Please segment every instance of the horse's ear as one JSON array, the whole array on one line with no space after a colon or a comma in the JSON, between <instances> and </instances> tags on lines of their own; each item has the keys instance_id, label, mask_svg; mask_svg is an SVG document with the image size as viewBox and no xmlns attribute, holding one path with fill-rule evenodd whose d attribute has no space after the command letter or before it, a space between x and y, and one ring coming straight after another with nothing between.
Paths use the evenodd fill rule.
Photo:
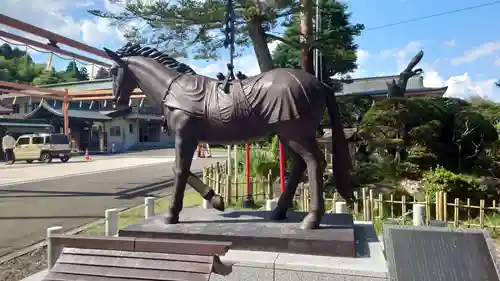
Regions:
<instances>
[{"instance_id":1,"label":"horse's ear","mask_svg":"<svg viewBox=\"0 0 500 281\"><path fill-rule=\"evenodd\" d=\"M120 57L119 55L112 51L106 48L103 48L107 55L120 66L123 66L125 63Z\"/></svg>"}]
</instances>

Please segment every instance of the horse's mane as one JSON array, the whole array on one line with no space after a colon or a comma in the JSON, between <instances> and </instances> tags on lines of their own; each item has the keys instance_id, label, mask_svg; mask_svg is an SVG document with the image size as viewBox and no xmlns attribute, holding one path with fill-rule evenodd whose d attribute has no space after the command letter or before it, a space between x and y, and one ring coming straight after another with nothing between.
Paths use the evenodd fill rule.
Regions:
<instances>
[{"instance_id":1,"label":"horse's mane","mask_svg":"<svg viewBox=\"0 0 500 281\"><path fill-rule=\"evenodd\" d=\"M154 48L149 47L145 46L144 47L139 44L129 42L124 46L116 51L116 52L120 57L139 56L151 58L168 68L175 69L177 72L185 74L197 74L192 68L185 64L180 62L168 55Z\"/></svg>"}]
</instances>

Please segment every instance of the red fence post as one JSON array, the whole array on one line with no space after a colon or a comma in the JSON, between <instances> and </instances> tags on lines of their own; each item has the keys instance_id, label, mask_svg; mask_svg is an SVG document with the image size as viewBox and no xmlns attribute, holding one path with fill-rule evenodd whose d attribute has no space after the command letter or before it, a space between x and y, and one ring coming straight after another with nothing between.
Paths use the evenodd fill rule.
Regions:
<instances>
[{"instance_id":1,"label":"red fence post","mask_svg":"<svg viewBox=\"0 0 500 281\"><path fill-rule=\"evenodd\" d=\"M248 208L254 205L253 194L252 186L250 178L250 160L251 162L250 155L250 145L247 143L245 146L245 162L246 182L246 197L243 201L243 206L244 208Z\"/></svg>"}]
</instances>

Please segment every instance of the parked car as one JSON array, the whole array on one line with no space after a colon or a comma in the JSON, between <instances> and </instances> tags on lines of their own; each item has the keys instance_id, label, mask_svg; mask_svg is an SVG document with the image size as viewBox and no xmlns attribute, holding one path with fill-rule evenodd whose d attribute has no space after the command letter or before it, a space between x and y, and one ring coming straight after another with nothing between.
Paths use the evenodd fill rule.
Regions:
<instances>
[{"instance_id":1,"label":"parked car","mask_svg":"<svg viewBox=\"0 0 500 281\"><path fill-rule=\"evenodd\" d=\"M36 160L41 162L48 163L52 162L53 158L58 158L63 162L68 162L71 156L70 142L67 136L63 134L43 133L38 134L31 134L21 135L17 140L14 152L14 157L15 161L26 161L27 163L31 163Z\"/></svg>"}]
</instances>

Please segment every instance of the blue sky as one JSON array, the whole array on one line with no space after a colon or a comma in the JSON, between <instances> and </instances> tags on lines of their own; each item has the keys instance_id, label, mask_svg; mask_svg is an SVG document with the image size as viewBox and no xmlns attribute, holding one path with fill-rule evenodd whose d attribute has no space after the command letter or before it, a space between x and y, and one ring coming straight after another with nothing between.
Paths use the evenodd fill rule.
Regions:
<instances>
[{"instance_id":1,"label":"blue sky","mask_svg":"<svg viewBox=\"0 0 500 281\"><path fill-rule=\"evenodd\" d=\"M420 48L426 53L420 66L425 70L424 79L426 86L449 86L449 95L464 97L477 94L500 102L500 91L493 86L493 81L500 77L500 36L494 27L500 26L500 20L498 16L499 4L380 29L370 30L375 27L411 19L487 3L494 0L477 0L472 2L463 0L443 0L439 1L423 0L345 0L352 15L351 21L365 24L366 30L355 40L359 45L359 70L352 75L360 77L397 74ZM31 0L31 8L20 4L22 0L4 0L2 13L75 39L96 47L119 48L124 42L114 27L109 27L107 21L93 17L87 13L87 9L102 9L116 11L120 8L104 0ZM220 50L225 58L217 62L187 61L200 73L211 75L223 69L227 59L226 50ZM248 50L236 63L236 69L253 74L259 71L252 50ZM68 63L56 58L54 64L59 68ZM45 61L47 55L34 55L35 60Z\"/></svg>"},{"instance_id":2,"label":"blue sky","mask_svg":"<svg viewBox=\"0 0 500 281\"><path fill-rule=\"evenodd\" d=\"M464 55L466 51L476 48L487 42L499 42L499 36L497 32L491 32L495 26L500 26L500 19L498 15L500 4L490 6L422 20L390 27L372 30L368 29L387 24L458 9L492 1L467 1L463 0L443 1L421 0L378 0L376 5L367 5L367 0L352 0L348 2L351 8L353 21L365 24L367 30L356 40L361 48L371 53L375 53L394 48L400 48L413 41L420 41L425 52L424 61L431 63L439 70L440 74L446 77L457 75L467 72L472 75L500 77L500 67L495 65L494 60L500 56L499 52L484 56L470 63L463 63L456 65L451 64L451 60ZM379 61L375 58L367 60L365 67L369 74L380 70ZM392 71L388 66L387 71ZM398 70L393 68L393 72Z\"/></svg>"}]
</instances>

